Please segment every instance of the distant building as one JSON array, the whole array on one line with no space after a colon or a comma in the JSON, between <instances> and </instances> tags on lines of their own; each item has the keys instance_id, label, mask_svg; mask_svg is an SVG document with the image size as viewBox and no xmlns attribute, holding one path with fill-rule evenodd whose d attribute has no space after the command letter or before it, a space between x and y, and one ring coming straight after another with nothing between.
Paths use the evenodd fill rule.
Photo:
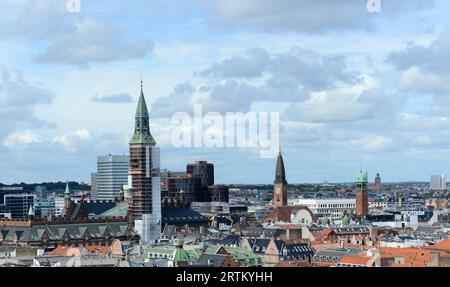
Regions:
<instances>
[{"instance_id":1,"label":"distant building","mask_svg":"<svg viewBox=\"0 0 450 287\"><path fill-rule=\"evenodd\" d=\"M228 185L211 185L208 187L209 193L209 195L212 202L223 202L228 203L229 201L229 189Z\"/></svg>"},{"instance_id":2,"label":"distant building","mask_svg":"<svg viewBox=\"0 0 450 287\"><path fill-rule=\"evenodd\" d=\"M91 173L91 188L90 199L93 200L97 200L98 182L98 177L97 173Z\"/></svg>"},{"instance_id":3,"label":"distant building","mask_svg":"<svg viewBox=\"0 0 450 287\"><path fill-rule=\"evenodd\" d=\"M99 200L114 200L118 198L121 188L123 185L127 184L128 175L129 161L129 156L111 155L99 156L97 159L97 189L96 195ZM94 184L95 182L95 176L94 178Z\"/></svg>"},{"instance_id":4,"label":"distant building","mask_svg":"<svg viewBox=\"0 0 450 287\"><path fill-rule=\"evenodd\" d=\"M35 195L31 193L23 191L21 187L20 188L14 187L2 187L0 190L0 218L11 218L13 219L26 218L29 210L30 206L32 206L34 201Z\"/></svg>"},{"instance_id":5,"label":"distant building","mask_svg":"<svg viewBox=\"0 0 450 287\"><path fill-rule=\"evenodd\" d=\"M203 190L200 177L193 176L192 174L187 174L187 175L175 177L169 177L168 182L168 193L163 194L162 205L165 207L189 207L191 202L203 202L202 190Z\"/></svg>"},{"instance_id":6,"label":"distant building","mask_svg":"<svg viewBox=\"0 0 450 287\"><path fill-rule=\"evenodd\" d=\"M379 173L377 173L375 178L374 180L374 184L373 189L377 191L381 191L383 188L381 182L381 177Z\"/></svg>"},{"instance_id":7,"label":"distant building","mask_svg":"<svg viewBox=\"0 0 450 287\"><path fill-rule=\"evenodd\" d=\"M274 186L274 193L273 204L275 208L278 207L282 207L287 206L288 197L287 186L288 184L286 180L284 163L282 155L280 150L278 156L276 166Z\"/></svg>"},{"instance_id":8,"label":"distant building","mask_svg":"<svg viewBox=\"0 0 450 287\"><path fill-rule=\"evenodd\" d=\"M161 172L161 184L162 206L165 207L175 207L179 208L184 207L189 207L194 202L198 203L207 202L229 202L229 187L226 185L214 185L214 165L205 161L196 161L195 163L186 165L186 173L180 172L173 172L165 170Z\"/></svg>"},{"instance_id":9,"label":"distant building","mask_svg":"<svg viewBox=\"0 0 450 287\"><path fill-rule=\"evenodd\" d=\"M63 215L64 209L64 197L59 196L54 198L55 212L54 216L55 215L57 217L61 217Z\"/></svg>"},{"instance_id":10,"label":"distant building","mask_svg":"<svg viewBox=\"0 0 450 287\"><path fill-rule=\"evenodd\" d=\"M446 180L444 175L431 175L430 178L430 189L433 190L437 191L446 190Z\"/></svg>"},{"instance_id":11,"label":"distant building","mask_svg":"<svg viewBox=\"0 0 450 287\"><path fill-rule=\"evenodd\" d=\"M187 174L191 174L194 176L200 177L202 186L206 187L214 184L214 165L211 163L206 162L208 161L196 161L195 163L187 165L186 172Z\"/></svg>"},{"instance_id":12,"label":"distant building","mask_svg":"<svg viewBox=\"0 0 450 287\"><path fill-rule=\"evenodd\" d=\"M161 179L161 190L162 198L168 191L168 179L171 177L175 177L182 176L186 175L186 172L174 171L170 171L167 169L163 169L160 171Z\"/></svg>"},{"instance_id":13,"label":"distant building","mask_svg":"<svg viewBox=\"0 0 450 287\"><path fill-rule=\"evenodd\" d=\"M36 219L37 218L51 218L55 216L56 216L56 212L55 203L54 199L51 200L47 199L40 199L36 198L33 205L34 210Z\"/></svg>"},{"instance_id":14,"label":"distant building","mask_svg":"<svg viewBox=\"0 0 450 287\"><path fill-rule=\"evenodd\" d=\"M36 198L41 199L46 199L48 194L47 195L47 190L45 186L43 186L39 185L35 187L35 190Z\"/></svg>"},{"instance_id":15,"label":"distant building","mask_svg":"<svg viewBox=\"0 0 450 287\"><path fill-rule=\"evenodd\" d=\"M365 216L369 214L368 203L368 179L367 172L365 172L359 171L361 172L357 174L355 186L356 200L356 214L361 216Z\"/></svg>"},{"instance_id":16,"label":"distant building","mask_svg":"<svg viewBox=\"0 0 450 287\"><path fill-rule=\"evenodd\" d=\"M345 214L350 215L354 213L356 209L355 198L317 198L315 199L297 199L294 205L306 206L318 219L325 218L334 220L342 218Z\"/></svg>"}]
</instances>

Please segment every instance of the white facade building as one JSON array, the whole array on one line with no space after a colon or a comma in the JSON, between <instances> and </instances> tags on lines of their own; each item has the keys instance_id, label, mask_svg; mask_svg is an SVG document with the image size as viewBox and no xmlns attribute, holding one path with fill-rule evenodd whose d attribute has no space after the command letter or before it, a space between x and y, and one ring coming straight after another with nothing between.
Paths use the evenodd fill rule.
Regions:
<instances>
[{"instance_id":1,"label":"white facade building","mask_svg":"<svg viewBox=\"0 0 450 287\"><path fill-rule=\"evenodd\" d=\"M128 172L129 166L129 156L121 155L123 156L115 155L109 155L105 156L99 156L97 159L97 182L96 199L101 200L116 200L119 195L122 186L127 183Z\"/></svg>"},{"instance_id":2,"label":"white facade building","mask_svg":"<svg viewBox=\"0 0 450 287\"><path fill-rule=\"evenodd\" d=\"M62 197L56 197L54 198L55 206L55 216L58 217L62 216L64 211L64 197L60 196Z\"/></svg>"},{"instance_id":3,"label":"white facade building","mask_svg":"<svg viewBox=\"0 0 450 287\"><path fill-rule=\"evenodd\" d=\"M345 214L349 215L354 213L356 208L356 203L355 198L348 199L346 198L335 198L313 199L303 199L301 198L294 201L294 205L298 205L305 206L309 208L313 214L320 218L340 219Z\"/></svg>"},{"instance_id":4,"label":"white facade building","mask_svg":"<svg viewBox=\"0 0 450 287\"><path fill-rule=\"evenodd\" d=\"M430 178L430 189L433 190L446 190L446 180L444 175L431 175Z\"/></svg>"}]
</instances>

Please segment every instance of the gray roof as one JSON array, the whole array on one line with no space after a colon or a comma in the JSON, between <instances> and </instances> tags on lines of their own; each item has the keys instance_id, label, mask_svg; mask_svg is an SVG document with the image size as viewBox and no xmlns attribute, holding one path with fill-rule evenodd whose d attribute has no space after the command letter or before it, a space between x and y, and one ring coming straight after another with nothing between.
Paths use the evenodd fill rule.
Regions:
<instances>
[{"instance_id":1,"label":"gray roof","mask_svg":"<svg viewBox=\"0 0 450 287\"><path fill-rule=\"evenodd\" d=\"M337 248L335 249L328 249L319 251L315 254L313 258L328 261L338 260L344 256L349 255L353 255L364 250L360 249L353 249Z\"/></svg>"},{"instance_id":2,"label":"gray roof","mask_svg":"<svg viewBox=\"0 0 450 287\"><path fill-rule=\"evenodd\" d=\"M114 237L126 236L128 226L127 222L107 222L103 223L92 223L70 224L46 225L42 225L27 227L2 227L1 232L4 241L14 241L15 238L20 242L25 242L42 241L45 236L50 240L60 240L65 238L72 239L81 239L85 236L89 236L93 238L100 238L106 235Z\"/></svg>"},{"instance_id":3,"label":"gray roof","mask_svg":"<svg viewBox=\"0 0 450 287\"><path fill-rule=\"evenodd\" d=\"M205 266L209 266L220 267L227 256L220 254L215 254L203 253L197 260L195 265Z\"/></svg>"}]
</instances>

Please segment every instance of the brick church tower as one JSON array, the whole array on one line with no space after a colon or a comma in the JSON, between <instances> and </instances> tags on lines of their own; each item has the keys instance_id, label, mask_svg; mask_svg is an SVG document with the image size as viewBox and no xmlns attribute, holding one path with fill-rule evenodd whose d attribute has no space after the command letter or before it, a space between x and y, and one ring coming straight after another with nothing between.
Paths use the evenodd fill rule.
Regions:
<instances>
[{"instance_id":1,"label":"brick church tower","mask_svg":"<svg viewBox=\"0 0 450 287\"><path fill-rule=\"evenodd\" d=\"M356 212L358 216L365 216L369 214L368 209L368 177L367 172L362 172L362 170L357 174L356 179L355 185L356 199Z\"/></svg>"},{"instance_id":2,"label":"brick church tower","mask_svg":"<svg viewBox=\"0 0 450 287\"><path fill-rule=\"evenodd\" d=\"M288 184L286 180L284 163L282 155L280 150L278 156L276 166L274 186L274 197L273 202L274 208L287 206L288 194L287 190Z\"/></svg>"},{"instance_id":3,"label":"brick church tower","mask_svg":"<svg viewBox=\"0 0 450 287\"><path fill-rule=\"evenodd\" d=\"M160 179L160 155L159 148L151 134L149 122L149 115L143 91L142 80L141 83L141 90L135 117L135 128L134 133L129 143L130 153L129 178L128 186L131 193L131 204L129 207L129 215L130 219L134 224L135 229L141 237L142 242L147 243L156 239L159 237L161 220L161 202Z\"/></svg>"}]
</instances>

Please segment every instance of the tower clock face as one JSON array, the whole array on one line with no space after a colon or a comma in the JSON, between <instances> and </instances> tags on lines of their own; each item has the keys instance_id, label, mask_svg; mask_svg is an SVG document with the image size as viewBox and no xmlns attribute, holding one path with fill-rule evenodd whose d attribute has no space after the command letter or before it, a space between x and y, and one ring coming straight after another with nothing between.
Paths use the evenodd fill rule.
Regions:
<instances>
[{"instance_id":1,"label":"tower clock face","mask_svg":"<svg viewBox=\"0 0 450 287\"><path fill-rule=\"evenodd\" d=\"M280 194L281 192L281 188L280 187L276 187L275 192L276 194Z\"/></svg>"}]
</instances>

